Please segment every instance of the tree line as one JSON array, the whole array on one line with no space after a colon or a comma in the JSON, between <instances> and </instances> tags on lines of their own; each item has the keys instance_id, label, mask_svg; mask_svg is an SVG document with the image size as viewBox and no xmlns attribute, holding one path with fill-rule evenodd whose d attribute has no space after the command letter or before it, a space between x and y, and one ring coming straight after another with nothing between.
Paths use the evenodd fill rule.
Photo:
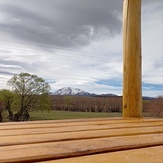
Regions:
<instances>
[{"instance_id":1,"label":"tree line","mask_svg":"<svg viewBox=\"0 0 163 163\"><path fill-rule=\"evenodd\" d=\"M97 97L69 96L52 96L52 106L53 110L72 111L91 112L122 112L122 97L117 96L103 97ZM143 115L149 117L163 117L163 97L161 96L159 96L159 97L148 100L143 100Z\"/></svg>"},{"instance_id":2,"label":"tree line","mask_svg":"<svg viewBox=\"0 0 163 163\"><path fill-rule=\"evenodd\" d=\"M122 102L121 98L117 96L118 97L96 97L78 96L52 96L52 106L54 110L72 111L89 112L121 112L122 110Z\"/></svg>"},{"instance_id":3,"label":"tree line","mask_svg":"<svg viewBox=\"0 0 163 163\"><path fill-rule=\"evenodd\" d=\"M143 102L143 106L144 116L156 117L160 117L163 118L163 96L158 96L158 97L152 100L147 100Z\"/></svg>"}]
</instances>

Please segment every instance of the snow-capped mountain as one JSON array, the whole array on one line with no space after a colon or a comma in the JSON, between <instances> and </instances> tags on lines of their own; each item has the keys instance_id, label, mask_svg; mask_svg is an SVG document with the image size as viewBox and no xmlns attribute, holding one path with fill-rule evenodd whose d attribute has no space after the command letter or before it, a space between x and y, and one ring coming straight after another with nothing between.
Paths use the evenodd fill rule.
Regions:
<instances>
[{"instance_id":1,"label":"snow-capped mountain","mask_svg":"<svg viewBox=\"0 0 163 163\"><path fill-rule=\"evenodd\" d=\"M90 93L77 88L65 87L62 88L51 94L56 95L62 95L77 96L92 96L96 94L92 94Z\"/></svg>"},{"instance_id":2,"label":"snow-capped mountain","mask_svg":"<svg viewBox=\"0 0 163 163\"><path fill-rule=\"evenodd\" d=\"M62 87L64 88L59 89L55 92L51 92L51 95L56 95L61 96L59 95L64 96L88 96L103 97L121 97L123 96L119 96L115 94L96 94L87 92L77 88L66 87ZM155 98L150 97L142 97L144 101L145 100L151 100Z\"/></svg>"}]
</instances>

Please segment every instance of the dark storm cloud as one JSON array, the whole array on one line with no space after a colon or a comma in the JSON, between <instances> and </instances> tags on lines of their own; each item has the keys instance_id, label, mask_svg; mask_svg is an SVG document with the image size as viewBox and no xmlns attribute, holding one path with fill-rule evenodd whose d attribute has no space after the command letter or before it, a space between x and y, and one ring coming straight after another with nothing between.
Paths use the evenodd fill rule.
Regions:
<instances>
[{"instance_id":1,"label":"dark storm cloud","mask_svg":"<svg viewBox=\"0 0 163 163\"><path fill-rule=\"evenodd\" d=\"M89 44L93 40L102 38L106 36L110 37L120 32L121 30L121 21L118 17L122 10L122 1L108 0L66 0L36 0L34 1L14 0L14 6L12 1L8 0L0 5L0 9L6 16L6 21L1 22L0 26L0 30L7 33L11 35L15 38L21 41L33 42L39 44L51 45L62 46L80 46Z\"/></svg>"}]
</instances>

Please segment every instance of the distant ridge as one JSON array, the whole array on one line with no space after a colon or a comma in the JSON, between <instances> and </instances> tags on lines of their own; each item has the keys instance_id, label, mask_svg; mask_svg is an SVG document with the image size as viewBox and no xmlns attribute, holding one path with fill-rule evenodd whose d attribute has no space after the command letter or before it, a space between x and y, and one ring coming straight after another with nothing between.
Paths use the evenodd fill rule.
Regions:
<instances>
[{"instance_id":1,"label":"distant ridge","mask_svg":"<svg viewBox=\"0 0 163 163\"><path fill-rule=\"evenodd\" d=\"M106 96L104 97L109 96L118 96L114 94L105 94L97 95L99 94L90 93L86 91L84 91L78 88L64 87L60 89L59 89L53 93L50 94L54 95L69 96L98 96L96 97L101 96Z\"/></svg>"},{"instance_id":2,"label":"distant ridge","mask_svg":"<svg viewBox=\"0 0 163 163\"><path fill-rule=\"evenodd\" d=\"M82 90L78 88L64 87L60 89L59 89L56 91L51 93L51 95L62 96L87 96L102 97L123 97L121 96L117 96L119 95L109 93L107 94L100 94L90 93L86 91ZM152 100L156 98L145 96L143 96L142 99L145 100Z\"/></svg>"},{"instance_id":3,"label":"distant ridge","mask_svg":"<svg viewBox=\"0 0 163 163\"><path fill-rule=\"evenodd\" d=\"M156 98L152 97L148 97L144 96L141 98L144 100L154 100Z\"/></svg>"}]
</instances>

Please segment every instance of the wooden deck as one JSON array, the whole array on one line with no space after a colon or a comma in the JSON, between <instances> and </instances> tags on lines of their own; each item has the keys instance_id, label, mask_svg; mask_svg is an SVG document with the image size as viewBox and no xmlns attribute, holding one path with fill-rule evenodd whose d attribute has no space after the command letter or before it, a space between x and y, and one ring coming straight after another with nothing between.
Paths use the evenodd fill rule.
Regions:
<instances>
[{"instance_id":1,"label":"wooden deck","mask_svg":"<svg viewBox=\"0 0 163 163\"><path fill-rule=\"evenodd\" d=\"M51 121L42 121L11 123L0 123L0 162L24 162L67 163L113 163L122 163L120 162L129 163L163 163L163 119L119 119L102 118L98 119L85 119L73 120Z\"/></svg>"}]
</instances>

